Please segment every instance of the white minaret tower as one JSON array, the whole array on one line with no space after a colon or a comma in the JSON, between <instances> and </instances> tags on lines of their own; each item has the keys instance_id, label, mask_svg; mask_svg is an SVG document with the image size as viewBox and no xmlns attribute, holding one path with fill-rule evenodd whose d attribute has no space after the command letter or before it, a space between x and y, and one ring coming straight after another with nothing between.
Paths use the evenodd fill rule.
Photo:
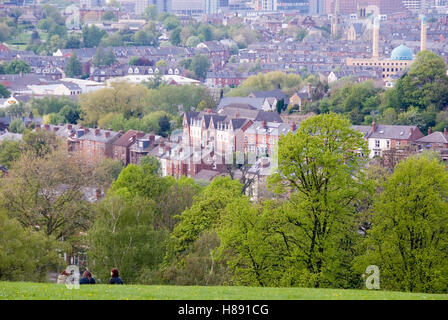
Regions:
<instances>
[{"instance_id":1,"label":"white minaret tower","mask_svg":"<svg viewBox=\"0 0 448 320\"><path fill-rule=\"evenodd\" d=\"M372 56L374 58L379 58L379 36L380 20L378 16L374 18L373 33L373 37Z\"/></svg>"},{"instance_id":2,"label":"white minaret tower","mask_svg":"<svg viewBox=\"0 0 448 320\"><path fill-rule=\"evenodd\" d=\"M427 19L425 15L422 15L421 18L421 46L420 50L422 51L427 50L426 41L427 43Z\"/></svg>"}]
</instances>

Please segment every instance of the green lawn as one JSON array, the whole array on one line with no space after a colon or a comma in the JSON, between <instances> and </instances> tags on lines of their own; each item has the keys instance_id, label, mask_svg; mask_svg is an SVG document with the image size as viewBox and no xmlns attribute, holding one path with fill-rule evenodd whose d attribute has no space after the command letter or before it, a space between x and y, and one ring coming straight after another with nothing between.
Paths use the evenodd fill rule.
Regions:
<instances>
[{"instance_id":1,"label":"green lawn","mask_svg":"<svg viewBox=\"0 0 448 320\"><path fill-rule=\"evenodd\" d=\"M293 288L267 288L245 287L211 287L189 286L161 286L127 285L122 286L100 285L81 286L79 290L69 290L63 285L44 283L6 282L0 282L0 299L50 299L122 299L126 300L147 299L164 300L168 299L181 300L187 299L216 300L262 300L266 299L279 300L331 300L354 299L371 300L438 299L448 300L448 294L441 295L418 293L408 293L384 291L328 289Z\"/></svg>"}]
</instances>

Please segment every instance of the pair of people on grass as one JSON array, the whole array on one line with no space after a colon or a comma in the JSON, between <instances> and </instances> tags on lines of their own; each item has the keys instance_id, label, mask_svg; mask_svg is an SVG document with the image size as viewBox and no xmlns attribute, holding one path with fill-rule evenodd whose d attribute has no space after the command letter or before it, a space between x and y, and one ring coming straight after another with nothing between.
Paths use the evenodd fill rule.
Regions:
<instances>
[{"instance_id":1,"label":"pair of people on grass","mask_svg":"<svg viewBox=\"0 0 448 320\"><path fill-rule=\"evenodd\" d=\"M79 282L79 284L96 284L96 281L89 270L85 270ZM119 272L117 268L113 268L111 271L111 277L109 281L109 284L123 284L123 282L119 275ZM58 284L65 284L67 279L70 275L67 271L63 270L59 275L57 281Z\"/></svg>"}]
</instances>

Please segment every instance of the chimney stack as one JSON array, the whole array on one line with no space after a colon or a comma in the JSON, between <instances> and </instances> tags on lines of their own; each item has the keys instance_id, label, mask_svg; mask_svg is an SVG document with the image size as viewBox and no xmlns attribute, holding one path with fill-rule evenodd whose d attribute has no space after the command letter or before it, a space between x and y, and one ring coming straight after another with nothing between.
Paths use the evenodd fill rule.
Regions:
<instances>
[{"instance_id":1,"label":"chimney stack","mask_svg":"<svg viewBox=\"0 0 448 320\"><path fill-rule=\"evenodd\" d=\"M264 119L261 123L261 127L264 128L268 127L267 126L267 123Z\"/></svg>"},{"instance_id":2,"label":"chimney stack","mask_svg":"<svg viewBox=\"0 0 448 320\"><path fill-rule=\"evenodd\" d=\"M110 132L108 131L105 132L105 137L108 138L110 137Z\"/></svg>"},{"instance_id":3,"label":"chimney stack","mask_svg":"<svg viewBox=\"0 0 448 320\"><path fill-rule=\"evenodd\" d=\"M447 130L445 127L444 130L443 134L446 136L448 133L447 134Z\"/></svg>"},{"instance_id":4,"label":"chimney stack","mask_svg":"<svg viewBox=\"0 0 448 320\"><path fill-rule=\"evenodd\" d=\"M207 113L211 114L212 113L212 109L208 108L207 111Z\"/></svg>"},{"instance_id":5,"label":"chimney stack","mask_svg":"<svg viewBox=\"0 0 448 320\"><path fill-rule=\"evenodd\" d=\"M373 120L372 125L372 132L375 132L377 127L375 122Z\"/></svg>"},{"instance_id":6,"label":"chimney stack","mask_svg":"<svg viewBox=\"0 0 448 320\"><path fill-rule=\"evenodd\" d=\"M428 129L428 134L429 136L432 132L432 130L430 126Z\"/></svg>"},{"instance_id":7,"label":"chimney stack","mask_svg":"<svg viewBox=\"0 0 448 320\"><path fill-rule=\"evenodd\" d=\"M72 124L68 124L67 127L68 130L72 130Z\"/></svg>"},{"instance_id":8,"label":"chimney stack","mask_svg":"<svg viewBox=\"0 0 448 320\"><path fill-rule=\"evenodd\" d=\"M100 129L98 128L96 128L94 132L95 136L98 136L100 133Z\"/></svg>"}]
</instances>

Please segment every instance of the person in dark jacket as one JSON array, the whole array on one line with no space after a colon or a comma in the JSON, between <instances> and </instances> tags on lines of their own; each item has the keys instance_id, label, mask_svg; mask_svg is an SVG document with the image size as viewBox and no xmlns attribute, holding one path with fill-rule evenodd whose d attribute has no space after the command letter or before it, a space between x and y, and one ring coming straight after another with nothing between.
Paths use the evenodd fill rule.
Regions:
<instances>
[{"instance_id":1,"label":"person in dark jacket","mask_svg":"<svg viewBox=\"0 0 448 320\"><path fill-rule=\"evenodd\" d=\"M123 282L121 278L119 276L119 272L117 268L113 268L111 271L111 278L109 282L111 284L123 284Z\"/></svg>"},{"instance_id":2,"label":"person in dark jacket","mask_svg":"<svg viewBox=\"0 0 448 320\"><path fill-rule=\"evenodd\" d=\"M81 278L79 283L82 284L96 284L96 282L95 280L92 276L91 272L88 270L86 270L83 274Z\"/></svg>"}]
</instances>

